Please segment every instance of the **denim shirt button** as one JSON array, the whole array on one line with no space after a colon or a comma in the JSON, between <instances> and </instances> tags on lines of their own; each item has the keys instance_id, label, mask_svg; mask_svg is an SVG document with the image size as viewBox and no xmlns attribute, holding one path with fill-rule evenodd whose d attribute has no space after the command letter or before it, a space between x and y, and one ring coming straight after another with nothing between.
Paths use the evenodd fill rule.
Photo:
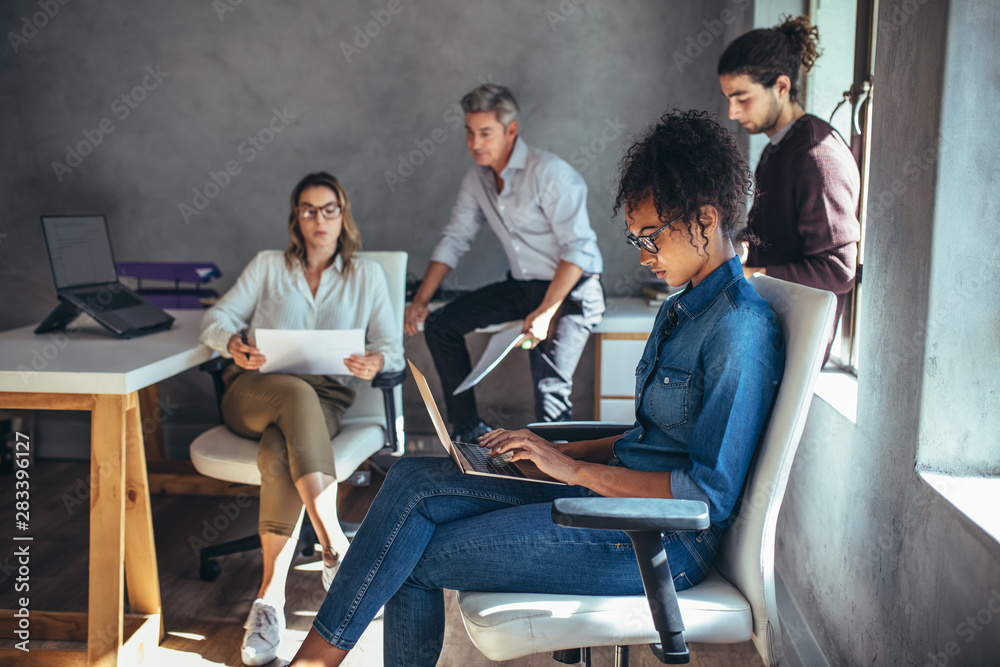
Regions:
<instances>
[{"instance_id":1,"label":"denim shirt button","mask_svg":"<svg viewBox=\"0 0 1000 667\"><path fill-rule=\"evenodd\" d=\"M664 384L669 384L670 380L670 378L669 377L665 377L664 380Z\"/></svg>"}]
</instances>

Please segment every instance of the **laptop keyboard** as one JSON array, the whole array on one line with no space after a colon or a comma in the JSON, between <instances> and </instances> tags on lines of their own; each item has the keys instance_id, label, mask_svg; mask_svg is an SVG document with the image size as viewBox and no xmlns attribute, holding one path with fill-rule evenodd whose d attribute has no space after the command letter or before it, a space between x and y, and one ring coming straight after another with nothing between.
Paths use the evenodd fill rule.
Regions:
<instances>
[{"instance_id":1,"label":"laptop keyboard","mask_svg":"<svg viewBox=\"0 0 1000 667\"><path fill-rule=\"evenodd\" d=\"M456 448L463 453L466 459L477 472L496 474L509 477L527 479L526 475L514 465L509 463L504 465L497 464L494 459L489 458L487 449L476 444L470 444L455 441L453 443Z\"/></svg>"},{"instance_id":2,"label":"laptop keyboard","mask_svg":"<svg viewBox=\"0 0 1000 667\"><path fill-rule=\"evenodd\" d=\"M130 307L143 304L143 302L135 296L128 292L107 289L103 289L88 293L73 293L76 297L98 312L119 310Z\"/></svg>"}]
</instances>

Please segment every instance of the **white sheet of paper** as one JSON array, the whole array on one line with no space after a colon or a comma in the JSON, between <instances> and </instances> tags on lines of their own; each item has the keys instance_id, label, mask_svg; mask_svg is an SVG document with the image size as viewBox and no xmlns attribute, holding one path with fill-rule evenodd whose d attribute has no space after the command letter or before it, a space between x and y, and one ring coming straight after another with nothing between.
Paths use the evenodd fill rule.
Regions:
<instances>
[{"instance_id":1,"label":"white sheet of paper","mask_svg":"<svg viewBox=\"0 0 1000 667\"><path fill-rule=\"evenodd\" d=\"M522 324L520 321L513 326L493 334L477 364L472 371L454 391L452 395L457 395L471 388L485 377L506 357L509 352L519 346L529 335L520 333Z\"/></svg>"},{"instance_id":2,"label":"white sheet of paper","mask_svg":"<svg viewBox=\"0 0 1000 667\"><path fill-rule=\"evenodd\" d=\"M364 330L360 329L334 330L296 330L256 329L254 333L257 347L267 359L260 371L265 373L272 372L335 375L351 375L343 360L352 354L364 355L365 351Z\"/></svg>"}]
</instances>

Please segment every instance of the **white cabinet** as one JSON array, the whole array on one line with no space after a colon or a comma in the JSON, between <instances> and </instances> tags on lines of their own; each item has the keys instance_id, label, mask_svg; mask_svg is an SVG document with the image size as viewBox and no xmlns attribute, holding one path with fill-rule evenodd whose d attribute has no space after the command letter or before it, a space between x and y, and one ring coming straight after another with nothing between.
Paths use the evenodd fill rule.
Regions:
<instances>
[{"instance_id":1,"label":"white cabinet","mask_svg":"<svg viewBox=\"0 0 1000 667\"><path fill-rule=\"evenodd\" d=\"M658 308L648 306L645 299L633 298L609 298L607 302L607 309L604 320L594 329L596 359L595 368L595 420L634 422L634 405L635 371L654 323Z\"/></svg>"},{"instance_id":2,"label":"white cabinet","mask_svg":"<svg viewBox=\"0 0 1000 667\"><path fill-rule=\"evenodd\" d=\"M635 369L641 357L648 335L644 333L600 333L596 339L596 352L597 356L595 394L595 420L630 422L634 420Z\"/></svg>"}]
</instances>

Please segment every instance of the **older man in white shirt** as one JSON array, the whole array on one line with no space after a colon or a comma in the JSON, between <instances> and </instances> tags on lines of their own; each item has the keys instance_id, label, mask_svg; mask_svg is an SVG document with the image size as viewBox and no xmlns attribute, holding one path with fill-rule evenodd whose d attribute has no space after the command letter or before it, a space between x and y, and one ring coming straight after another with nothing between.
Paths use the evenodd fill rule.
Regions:
<instances>
[{"instance_id":1,"label":"older man in white shirt","mask_svg":"<svg viewBox=\"0 0 1000 667\"><path fill-rule=\"evenodd\" d=\"M602 319L606 304L600 280L602 257L586 210L587 187L581 175L559 156L527 145L518 135L518 105L509 88L487 83L466 95L460 103L465 112L467 144L475 163L465 175L450 220L434 250L422 282L406 312L404 328L411 336L426 319L425 336L444 389L448 414L455 439L470 441L491 429L479 419L473 389L453 397L452 392L471 371L471 362L464 340L465 333L492 324L523 318L523 332L530 334L535 345L530 354L537 420L558 421L572 418L571 394L574 371L592 328ZM510 267L506 280L465 294L430 316L428 305L435 292L468 249L482 225L488 224L501 242Z\"/></svg>"}]
</instances>

